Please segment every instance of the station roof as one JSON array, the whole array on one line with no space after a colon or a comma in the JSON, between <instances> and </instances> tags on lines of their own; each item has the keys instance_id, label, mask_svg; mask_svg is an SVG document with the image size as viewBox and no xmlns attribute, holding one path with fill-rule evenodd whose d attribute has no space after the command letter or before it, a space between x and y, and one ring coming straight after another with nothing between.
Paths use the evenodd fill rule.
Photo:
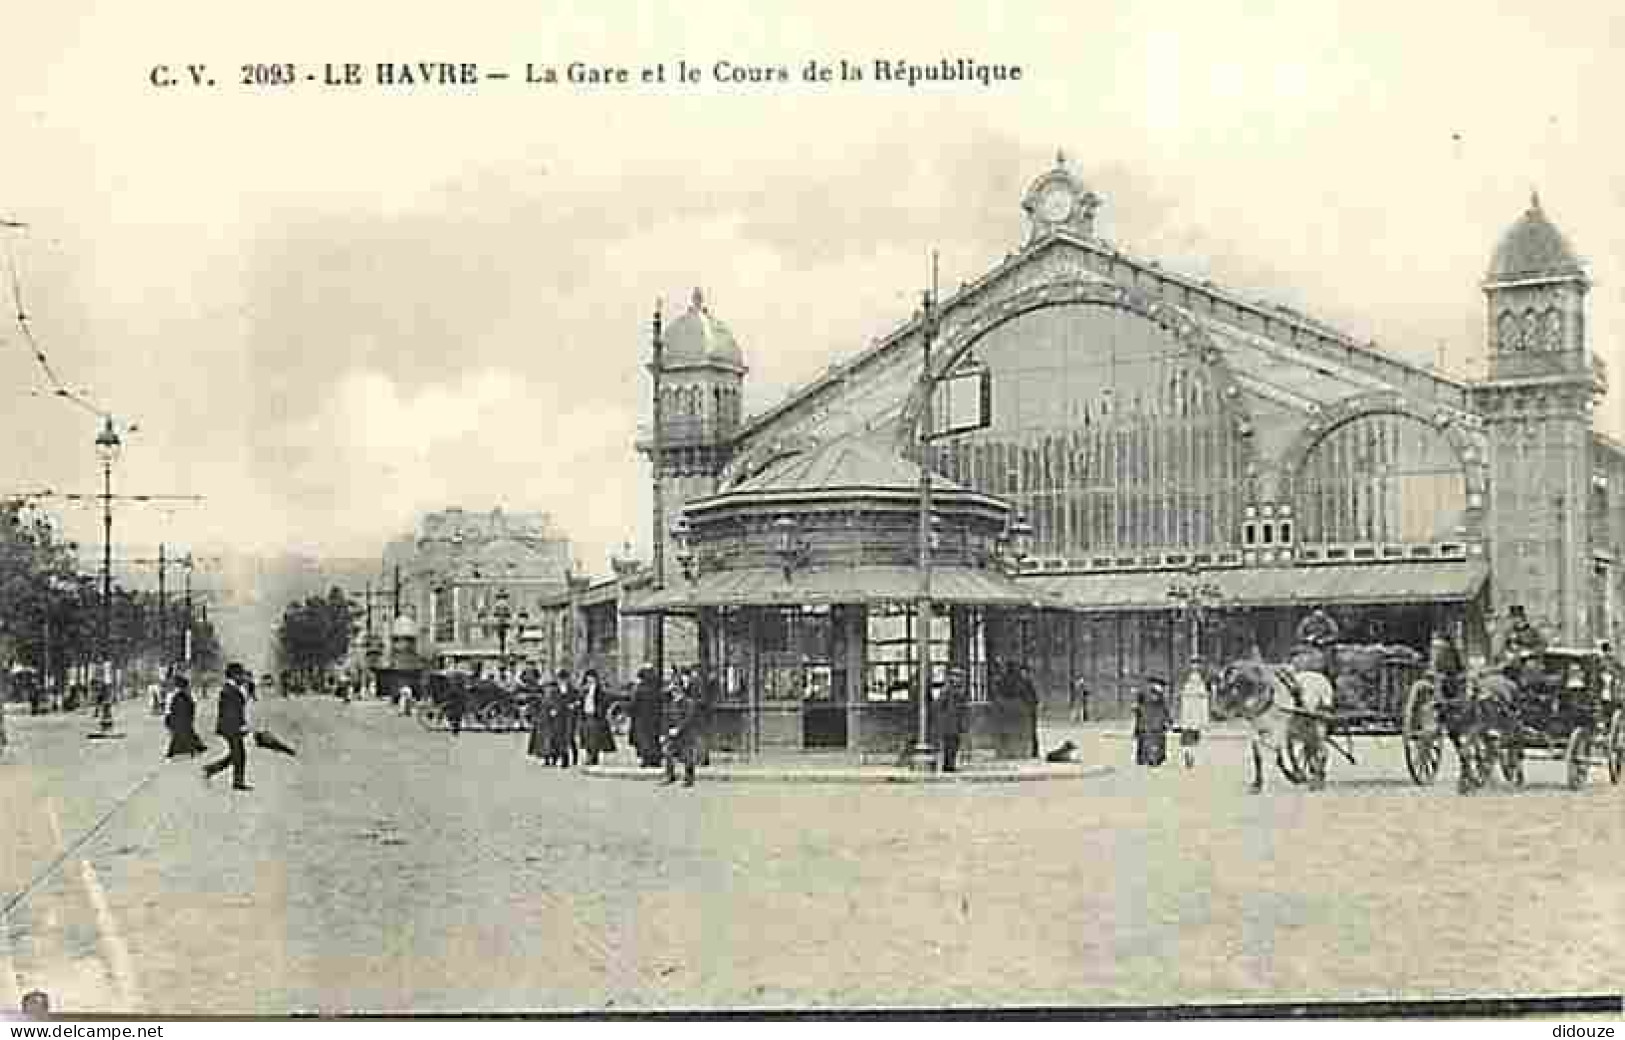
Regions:
<instances>
[{"instance_id":1,"label":"station roof","mask_svg":"<svg viewBox=\"0 0 1625 1040\"><path fill-rule=\"evenodd\" d=\"M873 565L799 570L788 580L778 568L749 568L705 574L693 583L678 581L662 591L633 602L624 609L628 613L680 612L705 607L833 605L915 601L920 592L920 571L914 567ZM1040 606L1037 590L1013 581L998 570L958 566L933 567L931 597L934 603L968 605L1021 607Z\"/></svg>"},{"instance_id":2,"label":"station roof","mask_svg":"<svg viewBox=\"0 0 1625 1040\"><path fill-rule=\"evenodd\" d=\"M843 437L786 451L756 473L717 494L688 503L684 512L697 518L711 517L728 508L794 502L815 503L882 498L890 501L900 496L913 500L919 495L922 467L898 454L872 434ZM1012 508L1006 501L965 487L934 473L930 484L939 508L969 505L1007 512Z\"/></svg>"},{"instance_id":3,"label":"station roof","mask_svg":"<svg viewBox=\"0 0 1625 1040\"><path fill-rule=\"evenodd\" d=\"M1485 564L1468 561L1328 565L1203 571L1202 577L1220 588L1223 604L1234 606L1397 605L1465 601L1475 596L1488 574ZM1182 571L1148 571L1044 576L1022 580L1038 587L1038 599L1048 605L1089 612L1175 610L1180 605L1168 595L1170 584L1184 576Z\"/></svg>"}]
</instances>

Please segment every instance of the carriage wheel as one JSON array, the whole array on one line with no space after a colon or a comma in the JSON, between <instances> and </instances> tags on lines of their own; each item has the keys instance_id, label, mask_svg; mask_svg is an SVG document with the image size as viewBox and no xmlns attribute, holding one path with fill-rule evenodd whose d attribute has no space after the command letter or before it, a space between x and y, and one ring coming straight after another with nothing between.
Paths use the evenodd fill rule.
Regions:
<instances>
[{"instance_id":1,"label":"carriage wheel","mask_svg":"<svg viewBox=\"0 0 1625 1040\"><path fill-rule=\"evenodd\" d=\"M1419 785L1428 785L1436 780L1442 755L1442 730L1439 723L1437 693L1432 681L1419 678L1409 689L1405 702L1402 723L1402 732L1407 767L1413 781Z\"/></svg>"},{"instance_id":2,"label":"carriage wheel","mask_svg":"<svg viewBox=\"0 0 1625 1040\"><path fill-rule=\"evenodd\" d=\"M1570 734L1565 755L1568 768L1568 785L1571 790L1578 790L1585 782L1588 770L1588 757L1590 749L1590 735L1586 728L1578 727Z\"/></svg>"},{"instance_id":3,"label":"carriage wheel","mask_svg":"<svg viewBox=\"0 0 1625 1040\"><path fill-rule=\"evenodd\" d=\"M488 731L497 732L511 731L518 728L518 712L512 701L498 701L487 706L477 715L476 722Z\"/></svg>"},{"instance_id":4,"label":"carriage wheel","mask_svg":"<svg viewBox=\"0 0 1625 1040\"><path fill-rule=\"evenodd\" d=\"M419 706L414 713L422 726L427 729L434 730L444 728L444 719L442 709L437 705L430 703Z\"/></svg>"},{"instance_id":5,"label":"carriage wheel","mask_svg":"<svg viewBox=\"0 0 1625 1040\"><path fill-rule=\"evenodd\" d=\"M1611 784L1619 784L1625 776L1625 709L1617 709L1613 715L1609 729L1608 746L1608 773Z\"/></svg>"},{"instance_id":6,"label":"carriage wheel","mask_svg":"<svg viewBox=\"0 0 1625 1040\"><path fill-rule=\"evenodd\" d=\"M1501 772L1507 783L1516 787L1522 786L1525 780L1523 747L1516 739L1506 741L1501 747L1499 756Z\"/></svg>"}]
</instances>

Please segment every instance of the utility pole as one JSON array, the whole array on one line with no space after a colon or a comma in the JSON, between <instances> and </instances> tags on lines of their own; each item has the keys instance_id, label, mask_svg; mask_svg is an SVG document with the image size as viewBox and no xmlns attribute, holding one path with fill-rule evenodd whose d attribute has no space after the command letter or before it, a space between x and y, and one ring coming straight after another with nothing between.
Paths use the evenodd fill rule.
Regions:
<instances>
[{"instance_id":1,"label":"utility pole","mask_svg":"<svg viewBox=\"0 0 1625 1040\"><path fill-rule=\"evenodd\" d=\"M188 589L190 570L195 561L190 553L184 556L170 554L166 543L160 543L158 555L153 558L137 558L111 561L114 567L131 565L156 566L158 573L158 592L160 668L169 668L175 659L171 652L171 641L168 633L167 610L167 570L172 567L188 571Z\"/></svg>"},{"instance_id":2,"label":"utility pole","mask_svg":"<svg viewBox=\"0 0 1625 1040\"><path fill-rule=\"evenodd\" d=\"M162 541L159 545L158 564L158 606L159 656L158 665L161 676L168 668L170 663L167 624L166 580L167 562L165 556L166 547Z\"/></svg>"},{"instance_id":3,"label":"utility pole","mask_svg":"<svg viewBox=\"0 0 1625 1040\"><path fill-rule=\"evenodd\" d=\"M932 285L923 297L921 393L921 406L918 431L920 477L918 531L919 545L920 591L915 614L916 633L917 683L917 727L912 766L917 770L928 771L933 768L935 752L930 740L929 721L929 705L931 688L931 633L934 611L932 601L932 505L931 444L934 379L931 370L931 353L936 331L937 256L932 254Z\"/></svg>"},{"instance_id":4,"label":"utility pole","mask_svg":"<svg viewBox=\"0 0 1625 1040\"><path fill-rule=\"evenodd\" d=\"M657 299L651 324L653 359L650 367L653 388L651 452L653 520L652 529L652 565L655 592L663 591L665 583L664 544L665 509L662 477L664 440L663 435L663 344L661 302ZM655 670L657 682L664 684L664 615L658 611L649 615L647 634L650 660Z\"/></svg>"},{"instance_id":5,"label":"utility pole","mask_svg":"<svg viewBox=\"0 0 1625 1040\"><path fill-rule=\"evenodd\" d=\"M106 414L95 441L96 450L103 469L103 485L100 493L90 494L48 492L36 497L60 499L71 504L82 505L97 504L102 510L103 539L101 573L101 617L100 622L103 680L107 687L109 700L105 704L101 723L103 735L112 736L111 701L113 681L112 608L112 516L114 503L131 503L154 504L204 501L200 495L152 494L113 494L111 490L111 470L122 450L123 444L112 415ZM136 428L129 425L127 432Z\"/></svg>"}]
</instances>

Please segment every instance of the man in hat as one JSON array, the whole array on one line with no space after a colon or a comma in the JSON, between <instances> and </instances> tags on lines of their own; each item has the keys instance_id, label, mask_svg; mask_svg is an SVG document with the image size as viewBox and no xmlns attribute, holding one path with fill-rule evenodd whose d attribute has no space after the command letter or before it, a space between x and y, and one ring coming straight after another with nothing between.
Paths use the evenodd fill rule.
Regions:
<instances>
[{"instance_id":1,"label":"man in hat","mask_svg":"<svg viewBox=\"0 0 1625 1040\"><path fill-rule=\"evenodd\" d=\"M216 731L228 744L228 755L203 767L203 776L206 782L229 765L233 773L233 790L253 790L246 782L246 738L250 730L248 715L248 702L250 695L250 680L245 667L236 661L227 665L225 681L217 698L217 722Z\"/></svg>"},{"instance_id":2,"label":"man in hat","mask_svg":"<svg viewBox=\"0 0 1625 1040\"><path fill-rule=\"evenodd\" d=\"M1508 608L1509 625L1502 644L1504 667L1508 675L1527 689L1536 690L1555 685L1543 669L1542 657L1547 647L1546 639L1530 621L1522 605L1514 604Z\"/></svg>"},{"instance_id":3,"label":"man in hat","mask_svg":"<svg viewBox=\"0 0 1625 1040\"><path fill-rule=\"evenodd\" d=\"M1509 657L1523 657L1543 653L1546 648L1546 640L1529 620L1522 605L1515 604L1509 607L1509 627L1503 643L1504 654Z\"/></svg>"},{"instance_id":4,"label":"man in hat","mask_svg":"<svg viewBox=\"0 0 1625 1040\"><path fill-rule=\"evenodd\" d=\"M1136 696L1134 734L1136 746L1136 764L1154 767L1162 765L1166 758L1167 734L1170 722L1169 690L1166 681L1159 677L1147 677L1144 689Z\"/></svg>"},{"instance_id":5,"label":"man in hat","mask_svg":"<svg viewBox=\"0 0 1625 1040\"><path fill-rule=\"evenodd\" d=\"M676 782L676 762L681 759L684 769L683 786L692 788L695 778L702 710L697 692L688 684L680 682L672 685L666 707L664 719L665 733L662 747L665 776L662 784L669 785Z\"/></svg>"},{"instance_id":6,"label":"man in hat","mask_svg":"<svg viewBox=\"0 0 1625 1040\"><path fill-rule=\"evenodd\" d=\"M1335 620L1323 609L1317 606L1299 622L1296 632L1297 640L1303 644L1323 649L1335 642L1340 637L1340 630Z\"/></svg>"},{"instance_id":7,"label":"man in hat","mask_svg":"<svg viewBox=\"0 0 1625 1040\"><path fill-rule=\"evenodd\" d=\"M941 772L957 772L957 762L963 730L967 680L967 673L963 667L955 665L948 669L944 686L936 705L936 732L941 745Z\"/></svg>"}]
</instances>

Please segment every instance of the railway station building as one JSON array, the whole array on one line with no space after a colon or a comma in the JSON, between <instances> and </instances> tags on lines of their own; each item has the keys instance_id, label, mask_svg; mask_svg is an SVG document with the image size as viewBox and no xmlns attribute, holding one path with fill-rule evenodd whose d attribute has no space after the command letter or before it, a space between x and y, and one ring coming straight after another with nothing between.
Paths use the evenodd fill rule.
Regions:
<instances>
[{"instance_id":1,"label":"railway station building","mask_svg":"<svg viewBox=\"0 0 1625 1040\"><path fill-rule=\"evenodd\" d=\"M922 461L959 492L1027 518L1032 546L1017 567L980 571L999 591L987 603L944 605L943 614L974 612L997 636L976 650L948 635L976 671L1007 655L1028 663L1043 701L1061 705L1081 682L1097 718L1128 714L1132 691L1147 675L1178 676L1193 651L1173 590L1195 572L1218 594L1199 649L1212 662L1258 649L1270 660L1285 654L1301 616L1320 605L1341 625L1343 640L1425 646L1433 631L1454 633L1470 653L1485 654L1508 606L1520 603L1553 644L1583 646L1622 636L1625 450L1594 424L1608 371L1592 348L1585 267L1535 197L1495 240L1481 282L1490 364L1483 380L1463 380L1361 342L1300 312L1176 273L1102 239L1094 221L1102 200L1060 159L1018 199L1025 235L1018 249L939 303L933 375L979 367L991 372L991 422L984 428L918 448L924 314L908 315L868 348L760 415L740 414L747 351L700 294L661 332L659 438L640 437L660 481L660 532L688 531L704 559L686 576L663 546L663 566L622 602L621 630L639 624L632 611L658 610L690 627L666 657L736 665L740 690L780 689L808 706L796 741L835 741L815 706L868 704L881 678L873 625L914 596L912 578L881 585L840 573L870 565L850 526ZM805 554L788 581L775 576L762 546L787 523L808 534ZM829 633L803 663L763 649L794 644L806 615ZM731 648L727 619L742 611L757 625L753 657ZM832 653L853 654L840 688L828 692ZM754 583L733 573L741 567L763 570Z\"/></svg>"}]
</instances>

